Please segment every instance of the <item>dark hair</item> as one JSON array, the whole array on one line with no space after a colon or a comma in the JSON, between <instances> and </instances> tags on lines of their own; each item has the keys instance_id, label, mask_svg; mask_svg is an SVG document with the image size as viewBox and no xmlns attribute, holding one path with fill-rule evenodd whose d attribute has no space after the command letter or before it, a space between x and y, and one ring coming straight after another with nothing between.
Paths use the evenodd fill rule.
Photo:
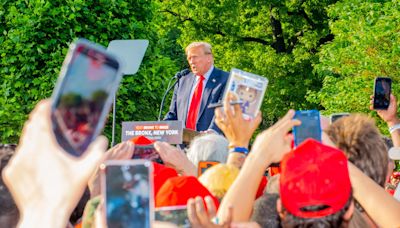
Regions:
<instances>
[{"instance_id":1,"label":"dark hair","mask_svg":"<svg viewBox=\"0 0 400 228\"><path fill-rule=\"evenodd\" d=\"M19 212L17 207L8 189L5 185L1 176L0 177L0 219L2 223L1 225L5 227L16 227L17 223L19 219ZM1 174L4 168L8 163L10 159L14 153L16 146L15 144L0 144L0 174Z\"/></svg>"},{"instance_id":2,"label":"dark hair","mask_svg":"<svg viewBox=\"0 0 400 228\"><path fill-rule=\"evenodd\" d=\"M343 217L346 212L349 208L353 200L352 192L345 206L339 211L333 214L319 218L304 218L298 217L293 215L285 209L282 204L282 209L286 215L284 219L282 219L282 227L289 228L313 228L344 227L348 227L348 221L345 221ZM325 205L320 205L316 206L312 206L304 207L302 209L309 211L316 211L327 208Z\"/></svg>"},{"instance_id":3,"label":"dark hair","mask_svg":"<svg viewBox=\"0 0 400 228\"><path fill-rule=\"evenodd\" d=\"M257 199L253 207L253 212L250 220L253 221L257 222L261 227L266 228L281 228L281 224L280 217L276 209L276 202L279 197L279 194L275 193L264 193L264 195Z\"/></svg>"}]
</instances>

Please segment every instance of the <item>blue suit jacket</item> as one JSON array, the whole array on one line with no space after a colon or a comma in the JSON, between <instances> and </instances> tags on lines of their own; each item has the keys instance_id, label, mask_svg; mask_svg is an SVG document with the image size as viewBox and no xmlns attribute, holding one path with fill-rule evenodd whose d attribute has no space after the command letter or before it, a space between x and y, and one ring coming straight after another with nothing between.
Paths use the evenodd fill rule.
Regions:
<instances>
[{"instance_id":1,"label":"blue suit jacket","mask_svg":"<svg viewBox=\"0 0 400 228\"><path fill-rule=\"evenodd\" d=\"M207 106L212 103L217 103L222 99L225 90L225 86L229 77L229 73L214 67L203 92L198 117L197 115L196 131L204 131L209 129L213 129L219 133L221 132L214 122L214 108L209 109ZM186 125L187 112L189 107L190 101L190 94L191 90L194 86L195 80L195 76L192 72L187 75L182 77L175 86L173 96L171 102L169 111L165 116L164 120L182 120L185 127Z\"/></svg>"}]
</instances>

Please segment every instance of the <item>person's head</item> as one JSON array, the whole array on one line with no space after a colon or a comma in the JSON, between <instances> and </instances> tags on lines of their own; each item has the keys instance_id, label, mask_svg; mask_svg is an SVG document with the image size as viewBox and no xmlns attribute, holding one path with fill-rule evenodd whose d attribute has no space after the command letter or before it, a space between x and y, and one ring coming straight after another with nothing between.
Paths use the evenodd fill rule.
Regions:
<instances>
[{"instance_id":1,"label":"person's head","mask_svg":"<svg viewBox=\"0 0 400 228\"><path fill-rule=\"evenodd\" d=\"M227 139L220 135L214 134L206 134L195 138L191 143L189 149L187 153L188 158L197 168L199 161L216 161L222 163L226 163L228 155L228 145L229 143Z\"/></svg>"},{"instance_id":2,"label":"person's head","mask_svg":"<svg viewBox=\"0 0 400 228\"><path fill-rule=\"evenodd\" d=\"M204 75L209 70L213 63L213 59L212 48L210 44L206 42L193 42L186 47L185 51L187 58L187 60L190 66L192 72L197 75Z\"/></svg>"},{"instance_id":3,"label":"person's head","mask_svg":"<svg viewBox=\"0 0 400 228\"><path fill-rule=\"evenodd\" d=\"M281 227L281 223L279 215L277 212L276 208L276 204L278 197L279 199L279 194L275 193L264 193L264 195L257 199L254 204L253 208L253 212L250 220L258 223L261 227L268 228L279 228Z\"/></svg>"},{"instance_id":4,"label":"person's head","mask_svg":"<svg viewBox=\"0 0 400 228\"><path fill-rule=\"evenodd\" d=\"M249 87L244 85L238 85L236 92L241 100L252 103L257 97L257 90L254 88Z\"/></svg>"},{"instance_id":5,"label":"person's head","mask_svg":"<svg viewBox=\"0 0 400 228\"><path fill-rule=\"evenodd\" d=\"M198 178L201 183L215 196L221 200L224 196L238 175L239 173L239 169L233 165L223 164L218 164L208 169Z\"/></svg>"},{"instance_id":6,"label":"person's head","mask_svg":"<svg viewBox=\"0 0 400 228\"><path fill-rule=\"evenodd\" d=\"M373 119L361 114L353 114L349 116L341 118L328 127L325 131L335 145L346 154L348 160L358 167L361 171L367 175L380 185L384 186L388 170L388 166L389 162L388 157L388 151L386 144L378 130Z\"/></svg>"},{"instance_id":7,"label":"person's head","mask_svg":"<svg viewBox=\"0 0 400 228\"><path fill-rule=\"evenodd\" d=\"M5 185L1 176L0 174L0 221L1 226L8 227L16 227L19 217L19 212L17 207L10 193ZM7 164L14 152L17 145L9 144L0 144L0 173L1 175L3 169Z\"/></svg>"},{"instance_id":8,"label":"person's head","mask_svg":"<svg viewBox=\"0 0 400 228\"><path fill-rule=\"evenodd\" d=\"M280 199L277 200L277 210L280 215L283 227L341 227L346 226L352 215L354 208L351 186L347 164L347 159L343 152L337 149L322 144L312 139L308 139L293 151L287 154L283 159L281 163L280 188Z\"/></svg>"}]
</instances>

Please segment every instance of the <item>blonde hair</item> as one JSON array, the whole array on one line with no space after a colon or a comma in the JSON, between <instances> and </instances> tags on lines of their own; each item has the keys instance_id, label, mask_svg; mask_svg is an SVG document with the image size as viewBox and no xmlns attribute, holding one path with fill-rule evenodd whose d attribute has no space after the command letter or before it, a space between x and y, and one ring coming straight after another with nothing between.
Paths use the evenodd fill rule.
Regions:
<instances>
[{"instance_id":1,"label":"blonde hair","mask_svg":"<svg viewBox=\"0 0 400 228\"><path fill-rule=\"evenodd\" d=\"M207 54L211 54L212 56L212 48L211 44L208 43L203 41L198 41L200 42L193 42L188 45L185 49L186 56L187 55L189 50L196 47L203 47L204 53Z\"/></svg>"},{"instance_id":2,"label":"blonde hair","mask_svg":"<svg viewBox=\"0 0 400 228\"><path fill-rule=\"evenodd\" d=\"M223 164L218 164L208 169L198 178L201 183L215 196L219 198L223 198L225 194L228 190L238 175L239 173L239 169L233 165Z\"/></svg>"}]
</instances>

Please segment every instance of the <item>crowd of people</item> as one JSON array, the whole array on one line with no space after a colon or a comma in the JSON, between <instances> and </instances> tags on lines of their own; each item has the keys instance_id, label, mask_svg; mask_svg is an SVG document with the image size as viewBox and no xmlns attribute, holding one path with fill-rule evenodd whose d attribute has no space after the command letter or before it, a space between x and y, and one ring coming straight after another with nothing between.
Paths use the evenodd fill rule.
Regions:
<instances>
[{"instance_id":1,"label":"crowd of people","mask_svg":"<svg viewBox=\"0 0 400 228\"><path fill-rule=\"evenodd\" d=\"M2 145L0 149L0 166L2 174L0 189L0 227L108 227L116 227L111 224L124 224L123 227L195 227L199 228L238 227L400 227L400 197L395 197L400 193L398 182L400 175L395 169L394 161L400 158L400 120L397 114L397 102L395 96L391 94L389 108L385 110L377 110L378 115L385 121L390 129L390 139L382 135L371 117L363 114L350 114L331 123L325 118L321 117L322 141L309 139L294 147L292 129L302 124L295 116L295 110L290 110L272 126L254 135L262 120L261 112L253 118L243 118L241 104L232 104L239 98L229 92L222 102L223 107L215 108L215 116L207 111L207 116L200 125L194 122L189 124L191 128L203 132L185 149L164 142L147 140L158 154L158 160L140 171L140 175L133 173L124 165L118 171L122 178L108 177L115 183L120 179L127 181L111 206L124 205L136 214L132 222L117 208L110 209L108 204L104 165L111 161L131 161L138 151L134 148L140 143L136 140L129 140L107 149L108 140L102 135L92 142L82 157L72 157L58 144L54 135L51 117L51 101L45 100L38 103L25 123L18 145ZM214 81L212 50L202 52L201 45L187 51L193 72L200 71L204 63L205 79L197 79L200 86L192 91L176 88L168 117L172 119L179 117L179 93L186 93L192 97L207 86L202 84L202 80ZM175 220L159 220L154 214L173 207L181 214ZM204 106L200 107L200 96L197 101L198 107L190 107L187 103L182 110L198 112L191 119L195 120L197 115ZM124 218L124 223L116 221L110 223L107 211L113 211L112 219ZM199 62L199 55L205 55L203 63ZM138 217L146 222L139 222ZM133 197L125 200L126 196Z\"/></svg>"},{"instance_id":2,"label":"crowd of people","mask_svg":"<svg viewBox=\"0 0 400 228\"><path fill-rule=\"evenodd\" d=\"M240 105L230 106L229 102L236 100L235 96L228 96L224 102L224 110L216 109L216 123L226 136L207 134L196 138L186 152L165 142L155 142L154 145L165 165L154 163L152 200L156 209L168 206L186 206L188 219L192 227L376 227L398 227L400 223L400 202L384 189L393 174L393 165L388 153L388 146L372 119L366 115L354 114L342 118L324 128L322 142L309 139L294 149L292 145L293 136L289 133L292 128L302 123L294 118L294 111L290 110L274 125L258 134L250 147L250 140L261 121L261 114L250 120L243 119ZM106 151L107 141L102 135L91 144L85 156L77 159L70 156L58 145L52 132L49 101L41 101L34 110L24 127L18 147L14 145L3 145L1 149L1 166L3 174L0 223L6 227L20 227L66 227L78 224L83 227L106 227L107 221L102 211L106 207L99 181L99 165L107 160L130 160L133 154L135 145L130 141L123 142ZM398 123L396 99L392 94L389 110L379 110L378 115L390 125ZM69 220L87 186L90 190L90 199L81 218L75 222ZM199 177L197 164L201 161L215 161L219 163L208 169ZM400 146L400 132L392 131L393 147ZM153 227L173 227L175 224L155 221ZM270 166L275 163L280 163L279 172L272 173ZM232 151L233 147L249 148L248 152ZM4 183L11 194L7 193Z\"/></svg>"}]
</instances>

